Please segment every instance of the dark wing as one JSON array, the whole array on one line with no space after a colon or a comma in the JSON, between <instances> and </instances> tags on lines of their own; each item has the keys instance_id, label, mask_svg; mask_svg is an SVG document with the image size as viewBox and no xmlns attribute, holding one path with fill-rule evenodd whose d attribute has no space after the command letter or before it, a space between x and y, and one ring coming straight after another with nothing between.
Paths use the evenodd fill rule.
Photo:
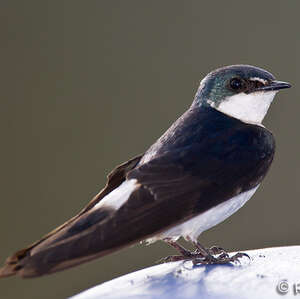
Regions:
<instances>
[{"instance_id":1,"label":"dark wing","mask_svg":"<svg viewBox=\"0 0 300 299\"><path fill-rule=\"evenodd\" d=\"M3 277L13 275L17 273L17 271L21 269L20 262L26 257L31 255L31 251L35 248L42 243L46 243L48 239L52 239L57 235L65 228L70 226L85 214L104 197L114 189L118 187L126 178L126 174L131 170L138 164L140 160L143 155L139 155L120 165L115 168L107 177L107 182L105 186L89 203L89 204L76 215L63 224L58 227L37 241L25 248L17 252L7 259L4 267L0 269L0 277Z\"/></svg>"},{"instance_id":2,"label":"dark wing","mask_svg":"<svg viewBox=\"0 0 300 299\"><path fill-rule=\"evenodd\" d=\"M262 181L268 170L273 159L275 148L275 144L272 134L264 128L250 125L243 125L236 130L230 131L216 139L208 138L203 142L190 145L163 155L132 170L128 175L128 179L136 179L140 186L130 197L127 202L117 211L115 216L109 222L109 226L116 228L115 233L111 232L111 247L116 245L120 246L126 242L144 239L185 221L245 191L252 189Z\"/></svg>"}]
</instances>

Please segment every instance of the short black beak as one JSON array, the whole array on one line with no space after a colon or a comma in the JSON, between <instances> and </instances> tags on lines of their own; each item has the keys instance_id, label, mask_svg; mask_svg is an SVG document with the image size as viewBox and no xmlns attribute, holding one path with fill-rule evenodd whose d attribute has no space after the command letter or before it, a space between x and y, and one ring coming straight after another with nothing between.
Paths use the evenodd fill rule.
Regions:
<instances>
[{"instance_id":1,"label":"short black beak","mask_svg":"<svg viewBox=\"0 0 300 299\"><path fill-rule=\"evenodd\" d=\"M272 81L267 85L260 87L254 89L253 92L260 91L274 91L282 89L290 88L291 86L291 84L286 82L274 80L275 81Z\"/></svg>"}]
</instances>

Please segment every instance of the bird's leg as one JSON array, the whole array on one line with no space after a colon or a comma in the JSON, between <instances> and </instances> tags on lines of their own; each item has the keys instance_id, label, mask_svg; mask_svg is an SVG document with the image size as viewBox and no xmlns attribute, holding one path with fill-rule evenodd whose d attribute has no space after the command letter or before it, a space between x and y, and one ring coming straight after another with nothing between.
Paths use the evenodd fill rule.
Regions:
<instances>
[{"instance_id":1,"label":"bird's leg","mask_svg":"<svg viewBox=\"0 0 300 299\"><path fill-rule=\"evenodd\" d=\"M192 255L192 253L188 250L186 249L182 246L174 241L173 241L169 239L164 240L171 246L177 250L181 255L187 257L191 257Z\"/></svg>"},{"instance_id":2,"label":"bird's leg","mask_svg":"<svg viewBox=\"0 0 300 299\"><path fill-rule=\"evenodd\" d=\"M198 242L193 240L189 237L187 237L187 240L191 242L196 248L200 254L201 256L201 258L197 258L193 260L194 265L195 264L200 263L210 264L215 263L217 259L214 257L210 250L211 249L207 249ZM200 262L195 263L196 260Z\"/></svg>"},{"instance_id":3,"label":"bird's leg","mask_svg":"<svg viewBox=\"0 0 300 299\"><path fill-rule=\"evenodd\" d=\"M169 256L160 260L159 262L167 262L185 260L190 260L194 259L198 257L198 258L202 257L203 259L203 255L199 252L192 252L186 249L182 246L176 242L169 238L165 238L164 241L177 250L180 254L181 255L177 255Z\"/></svg>"}]
</instances>

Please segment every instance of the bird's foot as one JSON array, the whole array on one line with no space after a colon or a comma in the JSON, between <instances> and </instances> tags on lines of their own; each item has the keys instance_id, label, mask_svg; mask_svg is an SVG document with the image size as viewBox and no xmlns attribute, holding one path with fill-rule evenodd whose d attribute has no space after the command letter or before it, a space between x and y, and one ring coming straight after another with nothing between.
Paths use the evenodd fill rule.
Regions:
<instances>
[{"instance_id":1,"label":"bird's foot","mask_svg":"<svg viewBox=\"0 0 300 299\"><path fill-rule=\"evenodd\" d=\"M210 264L227 264L231 262L236 262L240 263L240 261L239 259L243 257L247 257L250 259L249 255L248 254L239 252L234 255L230 257L229 254L224 251L224 252L220 254L216 257L210 254L203 258L197 258L193 259L193 263L194 265L203 264L205 265Z\"/></svg>"},{"instance_id":2,"label":"bird's foot","mask_svg":"<svg viewBox=\"0 0 300 299\"><path fill-rule=\"evenodd\" d=\"M190 240L193 244L197 250L191 252L183 247L179 244L175 242L170 239L165 239L165 241L174 248L181 254L177 255L174 255L163 258L157 262L159 263L163 263L177 261L187 260L191 260L194 265L201 264L226 264L232 262L238 262L240 263L239 259L246 256L250 259L248 254L239 252L232 256L231 256L222 248L217 246L213 246L209 248L205 248L198 242Z\"/></svg>"}]
</instances>

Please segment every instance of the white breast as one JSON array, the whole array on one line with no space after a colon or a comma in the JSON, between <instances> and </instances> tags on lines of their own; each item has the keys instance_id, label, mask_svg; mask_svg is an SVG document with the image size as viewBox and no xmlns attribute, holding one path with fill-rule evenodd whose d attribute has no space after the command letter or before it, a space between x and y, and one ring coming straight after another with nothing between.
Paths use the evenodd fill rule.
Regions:
<instances>
[{"instance_id":1,"label":"white breast","mask_svg":"<svg viewBox=\"0 0 300 299\"><path fill-rule=\"evenodd\" d=\"M253 123L260 124L265 116L273 99L277 92L278 91L271 91L265 92L255 92L248 94L242 93L229 97L225 99L217 106L211 101L211 106L223 113L247 123Z\"/></svg>"},{"instance_id":2,"label":"white breast","mask_svg":"<svg viewBox=\"0 0 300 299\"><path fill-rule=\"evenodd\" d=\"M167 238L171 238L175 241L181 237L187 238L188 237L193 240L196 241L198 237L203 231L207 230L212 227L223 221L234 213L244 205L252 196L255 192L259 186L259 185L254 188L246 192L244 192L230 199L191 219L185 222L146 240L146 242L150 243Z\"/></svg>"}]
</instances>

